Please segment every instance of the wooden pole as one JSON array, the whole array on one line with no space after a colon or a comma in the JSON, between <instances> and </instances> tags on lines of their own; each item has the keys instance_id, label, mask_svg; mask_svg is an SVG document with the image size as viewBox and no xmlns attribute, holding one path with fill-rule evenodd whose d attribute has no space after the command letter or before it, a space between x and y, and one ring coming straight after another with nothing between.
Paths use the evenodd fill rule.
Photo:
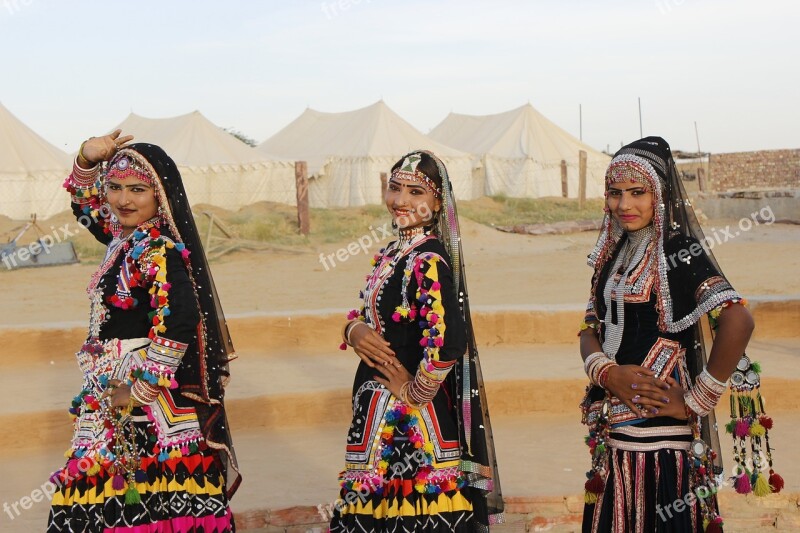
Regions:
<instances>
[{"instance_id":1,"label":"wooden pole","mask_svg":"<svg viewBox=\"0 0 800 533\"><path fill-rule=\"evenodd\" d=\"M567 198L568 196L568 184L567 165L566 161L562 159L560 164L561 172L562 196L562 197Z\"/></svg>"},{"instance_id":2,"label":"wooden pole","mask_svg":"<svg viewBox=\"0 0 800 533\"><path fill-rule=\"evenodd\" d=\"M583 209L586 201L586 190L587 168L587 152L583 150L579 150L579 187L578 191L579 201L579 209Z\"/></svg>"},{"instance_id":3,"label":"wooden pole","mask_svg":"<svg viewBox=\"0 0 800 533\"><path fill-rule=\"evenodd\" d=\"M388 185L388 174L385 172L381 172L380 174L381 188L381 198L383 199L385 196Z\"/></svg>"},{"instance_id":4,"label":"wooden pole","mask_svg":"<svg viewBox=\"0 0 800 533\"><path fill-rule=\"evenodd\" d=\"M698 187L700 192L704 192L706 190L705 177L705 170L702 166L697 168L696 176L697 176Z\"/></svg>"},{"instance_id":5,"label":"wooden pole","mask_svg":"<svg viewBox=\"0 0 800 533\"><path fill-rule=\"evenodd\" d=\"M298 226L299 232L303 235L308 236L310 229L309 201L308 198L308 186L307 163L304 161L295 161L296 195Z\"/></svg>"}]
</instances>

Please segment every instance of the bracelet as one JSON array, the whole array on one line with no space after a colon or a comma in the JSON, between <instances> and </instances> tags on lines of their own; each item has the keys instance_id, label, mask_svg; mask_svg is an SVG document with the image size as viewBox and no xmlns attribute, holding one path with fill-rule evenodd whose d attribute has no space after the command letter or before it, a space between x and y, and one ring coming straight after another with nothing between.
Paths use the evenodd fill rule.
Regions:
<instances>
[{"instance_id":1,"label":"bracelet","mask_svg":"<svg viewBox=\"0 0 800 533\"><path fill-rule=\"evenodd\" d=\"M97 164L87 159L83 152L83 148L85 144L88 141L84 141L79 147L78 156L79 159L83 159L83 161L87 164L91 166L95 166Z\"/></svg>"},{"instance_id":2,"label":"bracelet","mask_svg":"<svg viewBox=\"0 0 800 533\"><path fill-rule=\"evenodd\" d=\"M716 379L705 368L697 377L693 388L685 393L684 400L688 408L699 416L706 416L714 409L727 386L727 384Z\"/></svg>"},{"instance_id":3,"label":"bracelet","mask_svg":"<svg viewBox=\"0 0 800 533\"><path fill-rule=\"evenodd\" d=\"M420 410L422 406L412 401L409 396L409 390L414 380L411 380L404 382L400 389L400 400L411 408Z\"/></svg>"},{"instance_id":4,"label":"bracelet","mask_svg":"<svg viewBox=\"0 0 800 533\"><path fill-rule=\"evenodd\" d=\"M138 379L131 385L131 397L141 404L144 405L148 405L154 402L158 397L161 389L139 379Z\"/></svg>"},{"instance_id":5,"label":"bracelet","mask_svg":"<svg viewBox=\"0 0 800 533\"><path fill-rule=\"evenodd\" d=\"M607 383L608 373L613 366L617 366L617 363L603 352L594 352L588 356L584 362L584 370L592 383L605 389Z\"/></svg>"},{"instance_id":6,"label":"bracelet","mask_svg":"<svg viewBox=\"0 0 800 533\"><path fill-rule=\"evenodd\" d=\"M357 320L352 320L346 323L343 328L342 333L342 339L345 344L352 347L350 336L353 329L356 325L364 322Z\"/></svg>"}]
</instances>

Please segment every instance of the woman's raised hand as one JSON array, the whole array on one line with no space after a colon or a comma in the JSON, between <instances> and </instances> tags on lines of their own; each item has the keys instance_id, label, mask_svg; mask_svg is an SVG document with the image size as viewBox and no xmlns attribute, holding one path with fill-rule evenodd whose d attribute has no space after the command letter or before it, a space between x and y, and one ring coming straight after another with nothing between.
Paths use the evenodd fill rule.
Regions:
<instances>
[{"instance_id":1,"label":"woman's raised hand","mask_svg":"<svg viewBox=\"0 0 800 533\"><path fill-rule=\"evenodd\" d=\"M134 137L130 135L121 136L121 130L119 128L110 134L99 137L92 137L86 140L81 146L79 153L79 163L85 163L92 166L102 161L107 161L112 158L116 151L126 146Z\"/></svg>"},{"instance_id":2,"label":"woman's raised hand","mask_svg":"<svg viewBox=\"0 0 800 533\"><path fill-rule=\"evenodd\" d=\"M397 362L394 351L390 349L390 344L374 330L366 324L360 322L351 326L350 335L350 342L354 350L364 363L373 368L378 365L393 364Z\"/></svg>"}]
</instances>

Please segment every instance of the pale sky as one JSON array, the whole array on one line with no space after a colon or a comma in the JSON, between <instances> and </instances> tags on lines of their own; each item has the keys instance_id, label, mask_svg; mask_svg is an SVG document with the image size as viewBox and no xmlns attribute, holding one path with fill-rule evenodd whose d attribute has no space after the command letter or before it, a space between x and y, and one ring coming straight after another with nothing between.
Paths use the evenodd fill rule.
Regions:
<instances>
[{"instance_id":1,"label":"pale sky","mask_svg":"<svg viewBox=\"0 0 800 533\"><path fill-rule=\"evenodd\" d=\"M0 0L0 102L48 141L70 152L85 138L107 131L132 111L148 117L167 117L199 110L219 126L238 129L260 142L281 129L309 107L328 112L353 110L382 100L425 134L450 113L487 114L509 110L528 102L572 135L579 136L579 104L583 115L583 140L596 149L614 149L639 137L638 97L642 102L643 135L662 135L675 149L696 150L695 121L702 151L723 152L800 147L800 60L800 2L785 0L584 0L542 1L403 0L141 1Z\"/></svg>"}]
</instances>

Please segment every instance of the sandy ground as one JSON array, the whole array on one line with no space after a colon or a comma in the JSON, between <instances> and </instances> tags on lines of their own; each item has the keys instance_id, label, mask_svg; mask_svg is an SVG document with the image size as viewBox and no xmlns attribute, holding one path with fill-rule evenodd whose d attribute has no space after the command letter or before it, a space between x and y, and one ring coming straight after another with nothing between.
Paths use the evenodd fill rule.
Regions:
<instances>
[{"instance_id":1,"label":"sandy ground","mask_svg":"<svg viewBox=\"0 0 800 533\"><path fill-rule=\"evenodd\" d=\"M547 236L529 236L503 233L465 220L462 233L470 300L474 308L507 308L524 305L584 304L588 295L590 272L585 260L597 237L594 232ZM359 247L356 255L345 252L350 240L303 253L272 252L231 253L213 262L212 268L220 297L227 316L267 313L287 313L302 310L342 310L354 307L372 254L380 247L376 243L365 254ZM757 226L716 246L714 252L732 284L746 297L799 295L800 289L800 225L775 224ZM96 266L87 264L9 271L0 264L0 305L3 311L0 327L62 323L86 323L88 304L83 290ZM725 236L721 230L728 227L732 236L739 231L735 220L718 220L706 225L707 234ZM338 250L343 250L344 262L335 257Z\"/></svg>"},{"instance_id":2,"label":"sandy ground","mask_svg":"<svg viewBox=\"0 0 800 533\"><path fill-rule=\"evenodd\" d=\"M322 347L302 352L253 347L255 339L241 339L241 360L235 363L230 399L238 453L248 480L234 502L234 510L320 504L336 496L335 478L341 468L343 416L312 422L326 398L345 410L355 360L353 355ZM565 394L558 400L560 415L541 412L562 390L579 393L585 380L572 345L506 345L495 341L496 350L482 350L491 405L496 407L495 433L505 492L510 496L578 494L586 458L575 398ZM527 236L507 234L467 221L462 228L472 308L489 313L520 309L580 309L587 299L590 270L584 262L596 239L595 232L553 236ZM354 306L375 246L338 260L335 254L350 243L346 241L311 251L240 253L225 255L211 265L227 316L240 321L248 317L338 313ZM17 336L25 328L42 328L44 336L63 326L84 328L86 324L88 302L83 291L95 265L77 265L8 271L0 265L0 334ZM729 280L747 297L761 299L800 299L800 226L774 224L757 226L713 248ZM0 388L16 401L3 404L0 419L23 421L33 412L60 420L59 411L72 395L80 377L71 355L76 347L69 341L55 354L21 362L26 354L0 346ZM68 428L61 421L58 429L44 437L25 436L36 428L20 426L1 440L8 445L16 433L30 448L18 445L0 461L0 475L15 482L0 485L0 500L12 502L36 488L59 462L68 439ZM765 376L792 380L781 385L783 407L776 415L775 441L783 470L797 463L793 443L798 437L795 395L790 392L800 376L796 362L800 341L796 335L786 339L760 339L752 349L774 355L765 368ZM11 522L0 514L0 531L39 531L48 511L46 501ZM270 425L270 412L280 412L292 393L303 395L308 414L293 413L299 420L279 427ZM734 220L718 220L705 226L708 233L730 226L732 236L738 229ZM800 466L790 468L786 490L799 491ZM326 270L319 256L334 255L335 266L328 257Z\"/></svg>"}]
</instances>

